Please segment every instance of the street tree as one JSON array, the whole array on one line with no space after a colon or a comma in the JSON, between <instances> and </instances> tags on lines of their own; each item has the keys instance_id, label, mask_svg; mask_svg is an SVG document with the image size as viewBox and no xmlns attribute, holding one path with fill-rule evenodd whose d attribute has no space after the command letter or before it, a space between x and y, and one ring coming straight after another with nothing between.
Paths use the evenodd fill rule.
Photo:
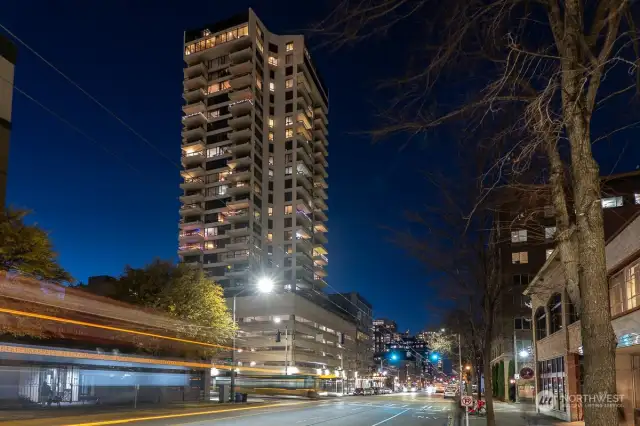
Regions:
<instances>
[{"instance_id":1,"label":"street tree","mask_svg":"<svg viewBox=\"0 0 640 426\"><path fill-rule=\"evenodd\" d=\"M605 261L603 220L600 202L600 170L592 151L593 143L610 138L624 130L636 127L638 122L620 123L616 114L597 134L591 123L624 96L632 97L638 86L638 32L634 21L639 5L629 0L595 0L588 2L573 0L454 0L443 2L432 0L366 0L356 2L340 1L327 19L316 30L329 35L332 46L344 45L391 31L397 25L410 32L409 26L416 25L416 50L406 68L406 73L386 85L398 91L386 115L392 122L373 133L378 137L400 132L414 135L426 132L453 120L463 120L468 131L507 112L514 116L512 123L499 132L500 136L511 135L512 143L495 166L501 170L526 168L535 154L545 155L552 173L547 180L551 185L558 226L558 242L569 293L581 313L581 330L584 353L584 394L615 394L615 337L611 324ZM618 424L617 410L613 405L605 407L586 404L583 417L588 425L607 426ZM563 182L561 170L569 169L569 179ZM570 235L572 227L576 233L575 243ZM567 195L571 195L572 205L568 208Z\"/></svg>"},{"instance_id":2,"label":"street tree","mask_svg":"<svg viewBox=\"0 0 640 426\"><path fill-rule=\"evenodd\" d=\"M24 210L5 209L0 211L0 268L5 271L16 271L34 278L58 283L73 282L72 276L57 263L57 256L47 233L36 225L29 225L25 223L25 218L29 212Z\"/></svg>"}]
</instances>

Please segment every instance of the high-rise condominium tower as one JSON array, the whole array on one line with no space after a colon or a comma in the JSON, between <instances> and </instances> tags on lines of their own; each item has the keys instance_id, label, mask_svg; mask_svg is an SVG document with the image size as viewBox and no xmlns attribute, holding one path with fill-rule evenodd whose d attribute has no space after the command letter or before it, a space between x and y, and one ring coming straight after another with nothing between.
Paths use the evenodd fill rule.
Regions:
<instances>
[{"instance_id":1,"label":"high-rise condominium tower","mask_svg":"<svg viewBox=\"0 0 640 426\"><path fill-rule=\"evenodd\" d=\"M326 245L327 154L328 96L327 90L313 64L302 35L278 35L270 33L250 8L247 12L197 30L186 31L184 41L184 94L182 144L183 177L180 216L179 254L183 262L200 266L230 294L252 288L263 275L274 279L277 287L284 290L322 289L325 285Z\"/></svg>"}]
</instances>

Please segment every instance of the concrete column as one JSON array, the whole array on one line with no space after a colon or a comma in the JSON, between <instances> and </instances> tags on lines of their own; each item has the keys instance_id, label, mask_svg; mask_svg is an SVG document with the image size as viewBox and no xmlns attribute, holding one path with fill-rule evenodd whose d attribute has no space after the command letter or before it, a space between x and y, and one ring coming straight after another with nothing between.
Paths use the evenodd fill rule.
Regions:
<instances>
[{"instance_id":1,"label":"concrete column","mask_svg":"<svg viewBox=\"0 0 640 426\"><path fill-rule=\"evenodd\" d=\"M565 361L565 368L566 380L565 384L566 388L566 393L569 400L568 405L568 414L569 416L568 421L582 421L582 407L580 406L579 399L574 397L580 394L580 376L579 355L574 353L567 353Z\"/></svg>"},{"instance_id":2,"label":"concrete column","mask_svg":"<svg viewBox=\"0 0 640 426\"><path fill-rule=\"evenodd\" d=\"M210 368L208 368L204 370L204 384L203 388L204 394L204 401L209 401L210 398L211 388L212 377Z\"/></svg>"}]
</instances>

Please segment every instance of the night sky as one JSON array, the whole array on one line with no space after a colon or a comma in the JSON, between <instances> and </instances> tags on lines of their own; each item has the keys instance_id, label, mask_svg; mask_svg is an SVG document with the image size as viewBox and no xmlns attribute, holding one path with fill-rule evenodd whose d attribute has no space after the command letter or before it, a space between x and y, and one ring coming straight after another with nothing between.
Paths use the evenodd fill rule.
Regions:
<instances>
[{"instance_id":1,"label":"night sky","mask_svg":"<svg viewBox=\"0 0 640 426\"><path fill-rule=\"evenodd\" d=\"M175 259L177 246L181 114L183 30L229 17L251 5L273 33L298 33L324 14L323 10L305 17L299 3L280 1L259 2L107 1L73 1L53 2L28 0L3 4L0 22L150 141L162 154L147 145L31 53L21 46L16 70L16 85L106 147L112 155L20 94L14 93L13 128L10 158L8 204L34 210L32 219L49 231L62 264L78 280L86 282L88 275L119 274L125 265L141 266L155 258ZM419 173L429 168L434 154L418 143L401 150L402 140L374 145L368 137L355 134L376 126L375 112L385 99L376 99L375 84L394 71L392 57L398 59L398 46L389 40L377 41L339 52L312 49L312 55L330 90L329 201L329 285L340 291L359 291L374 307L375 315L395 319L401 328L416 331L436 322L440 313L429 313L429 293L423 268L392 243L386 227L403 228L403 211L423 202L425 183Z\"/></svg>"},{"instance_id":2,"label":"night sky","mask_svg":"<svg viewBox=\"0 0 640 426\"><path fill-rule=\"evenodd\" d=\"M275 33L299 33L326 14L316 2L304 3L280 0L247 2L242 0L200 2L135 0L59 1L12 0L3 3L0 21L149 141L155 148L146 144L30 52L20 46L15 78L17 86L96 140L96 144L18 93L14 94L13 128L9 174L8 203L34 210L33 219L50 233L63 265L80 282L92 275L119 275L126 264L141 266L155 258L176 259L177 239L182 88L182 31L220 20L252 6L268 28ZM329 284L338 291L358 291L373 304L375 316L395 319L401 329L417 330L436 325L443 311L434 309L433 277L391 241L389 229L404 229L404 211L418 210L432 202L432 194L423 172L436 169L456 173L446 151L449 140L413 140L406 148L403 137L375 144L361 133L380 124L376 114L388 99L373 88L386 77L399 74L407 56L413 32L400 28L387 35L341 51L310 49L330 92L329 201ZM633 170L640 161L640 148L634 135L626 135L623 139L624 152L606 142L596 146L603 173ZM622 104L619 111L631 111L629 105Z\"/></svg>"}]
</instances>

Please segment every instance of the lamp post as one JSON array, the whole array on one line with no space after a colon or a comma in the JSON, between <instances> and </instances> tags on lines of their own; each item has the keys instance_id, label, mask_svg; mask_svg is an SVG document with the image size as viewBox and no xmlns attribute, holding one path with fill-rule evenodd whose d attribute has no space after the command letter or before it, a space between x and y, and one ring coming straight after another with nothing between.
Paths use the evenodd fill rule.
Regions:
<instances>
[{"instance_id":1,"label":"lamp post","mask_svg":"<svg viewBox=\"0 0 640 426\"><path fill-rule=\"evenodd\" d=\"M231 400L233 401L235 397L235 380L237 373L237 367L235 358L236 350L236 333L234 331L232 341L232 365L230 381L230 388ZM274 283L272 279L267 277L261 277L257 283L257 290L261 293L270 293L273 289ZM249 288L246 288L233 295L232 315L233 319L233 323L237 326L236 317L236 297L245 292Z\"/></svg>"}]
</instances>

